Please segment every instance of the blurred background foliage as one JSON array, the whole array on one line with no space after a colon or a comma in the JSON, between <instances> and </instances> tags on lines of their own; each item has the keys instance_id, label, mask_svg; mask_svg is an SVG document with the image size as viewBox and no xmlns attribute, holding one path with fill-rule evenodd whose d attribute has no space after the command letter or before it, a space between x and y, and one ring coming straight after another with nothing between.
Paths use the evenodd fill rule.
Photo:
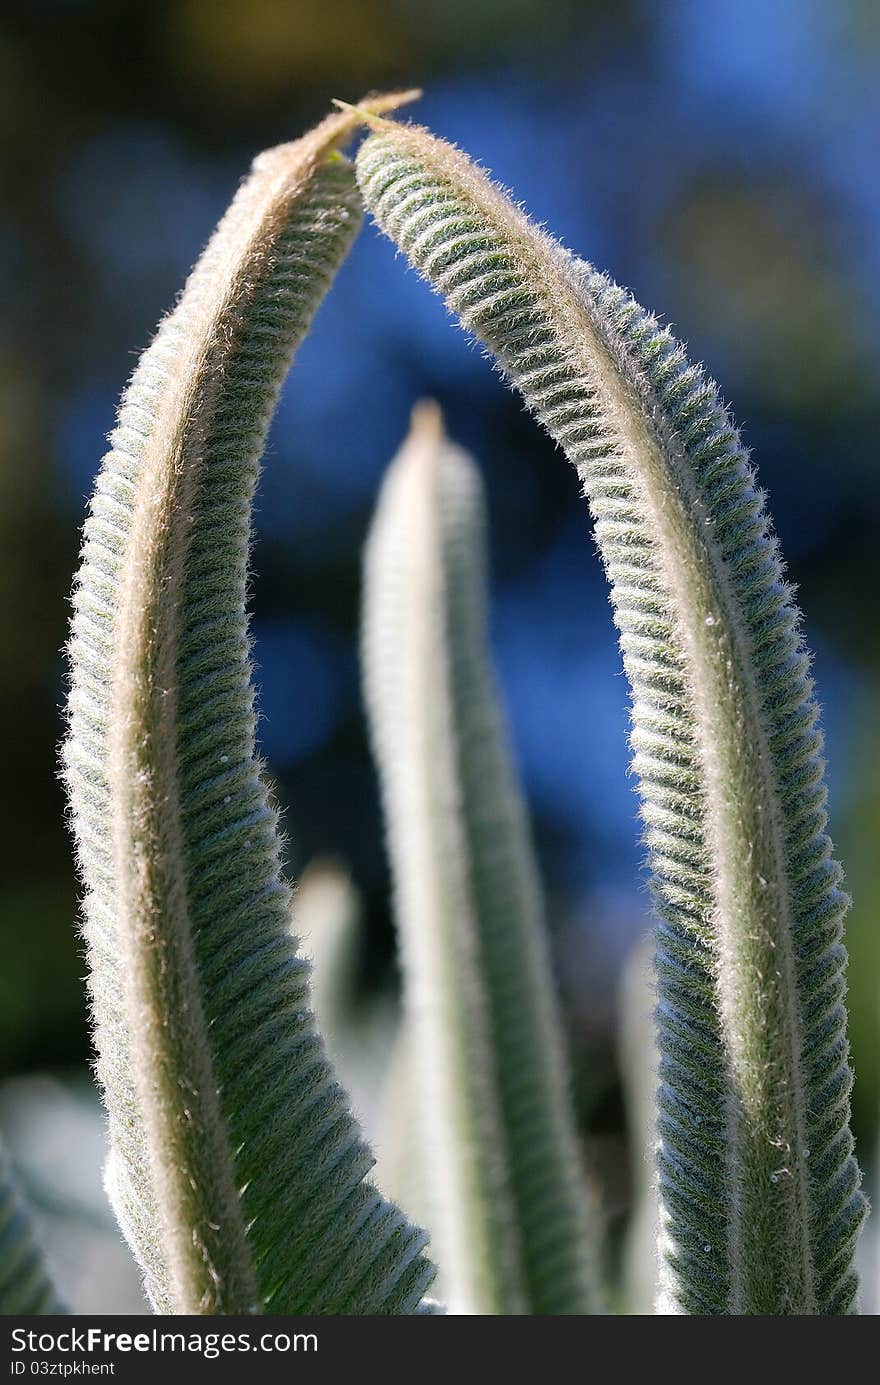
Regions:
<instances>
[{"instance_id":1,"label":"blurred background foliage","mask_svg":"<svg viewBox=\"0 0 880 1385\"><path fill-rule=\"evenodd\" d=\"M856 1131L863 1165L872 1164L880 1099L880 721L880 646L876 638L880 261L880 15L872 0L326 0L153 0L34 0L5 4L0 29L0 117L4 190L0 210L0 575L5 623L0 672L6 782L0 990L0 1117L46 1217L78 1307L125 1307L134 1301L100 1201L80 946L74 930L76 892L56 770L68 593L86 497L127 375L258 148L297 134L325 112L330 98L403 83L427 88L417 116L476 155L560 236L663 313L721 382L754 451L806 617L829 742L832 830L856 900L849 922ZM617 1239L631 1198L615 1033L620 970L649 922L634 798L626 770L626 694L601 575L574 477L426 291L368 227L321 313L282 398L259 502L254 619L264 750L285 811L292 871L324 851L344 858L363 897L368 940L360 984L381 990L393 968L386 867L358 687L356 648L361 546L380 475L404 433L412 401L431 394L443 405L451 434L483 462L491 503L495 654L536 829L570 1022L582 1124L603 1183L612 1239ZM56 1138L46 1156L47 1109Z\"/></svg>"}]
</instances>

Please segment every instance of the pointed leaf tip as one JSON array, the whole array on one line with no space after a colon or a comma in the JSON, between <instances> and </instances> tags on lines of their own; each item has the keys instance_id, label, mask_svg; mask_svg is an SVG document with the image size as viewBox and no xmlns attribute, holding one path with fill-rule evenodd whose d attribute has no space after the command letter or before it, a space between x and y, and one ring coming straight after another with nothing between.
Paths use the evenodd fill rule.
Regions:
<instances>
[{"instance_id":1,"label":"pointed leaf tip","mask_svg":"<svg viewBox=\"0 0 880 1385\"><path fill-rule=\"evenodd\" d=\"M384 94L372 94L365 97L360 103L352 104L335 97L332 102L340 111L348 114L352 120L352 124L364 124L376 128L382 128L394 123L383 118L386 113L394 112L403 106L421 98L423 92L418 88Z\"/></svg>"},{"instance_id":2,"label":"pointed leaf tip","mask_svg":"<svg viewBox=\"0 0 880 1385\"><path fill-rule=\"evenodd\" d=\"M438 403L432 399L421 399L415 404L411 412L410 425L411 437L427 443L435 443L444 440L446 436L443 412Z\"/></svg>"}]
</instances>

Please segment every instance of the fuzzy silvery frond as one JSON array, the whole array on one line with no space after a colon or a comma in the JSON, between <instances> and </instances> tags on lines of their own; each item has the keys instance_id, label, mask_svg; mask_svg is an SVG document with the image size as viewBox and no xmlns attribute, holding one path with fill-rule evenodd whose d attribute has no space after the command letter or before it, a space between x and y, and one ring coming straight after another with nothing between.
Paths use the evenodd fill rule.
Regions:
<instances>
[{"instance_id":1,"label":"fuzzy silvery frond","mask_svg":"<svg viewBox=\"0 0 880 1385\"><path fill-rule=\"evenodd\" d=\"M525 812L511 762L487 651L485 524L480 474L469 458L445 439L437 408L424 404L415 411L412 431L385 478L366 553L362 648L366 698L385 811L404 979L406 1041L415 1071L426 1210L451 1311L479 1313L585 1313L595 1306L592 1239L586 1189L579 1158L538 882Z\"/></svg>"},{"instance_id":2,"label":"fuzzy silvery frond","mask_svg":"<svg viewBox=\"0 0 880 1385\"><path fill-rule=\"evenodd\" d=\"M16 1181L4 1144L0 1141L0 1315L49 1315L62 1313L66 1311L55 1288L28 1208Z\"/></svg>"},{"instance_id":3,"label":"fuzzy silvery frond","mask_svg":"<svg viewBox=\"0 0 880 1385\"><path fill-rule=\"evenodd\" d=\"M425 1237L365 1179L372 1162L310 1013L308 969L290 933L291 893L281 871L276 817L257 758L246 605L252 502L265 434L283 375L360 224L360 206L351 166L335 149L352 122L334 115L301 140L261 154L130 382L92 498L74 596L66 775L86 896L85 917L98 1070L110 1121L108 1187L156 1311L179 1313L393 1313L414 1311L433 1273L421 1254Z\"/></svg>"},{"instance_id":4,"label":"fuzzy silvery frond","mask_svg":"<svg viewBox=\"0 0 880 1385\"><path fill-rule=\"evenodd\" d=\"M826 830L822 736L799 620L761 493L736 429L711 380L689 363L679 342L622 289L542 233L462 154L416 128L376 121L356 161L364 199L378 222L490 351L577 469L593 514L632 694L633 745L659 920L656 953L660 1066L658 1159L664 1268L663 1312L838 1315L852 1310L857 1292L852 1253L864 1210L849 1125L850 1072L845 1019L844 893Z\"/></svg>"}]
</instances>

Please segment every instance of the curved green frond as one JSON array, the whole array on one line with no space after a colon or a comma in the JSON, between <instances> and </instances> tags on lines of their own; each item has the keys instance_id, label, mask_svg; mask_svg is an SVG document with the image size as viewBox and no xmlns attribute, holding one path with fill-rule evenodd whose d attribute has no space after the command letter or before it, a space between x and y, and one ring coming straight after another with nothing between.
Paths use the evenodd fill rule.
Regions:
<instances>
[{"instance_id":1,"label":"curved green frond","mask_svg":"<svg viewBox=\"0 0 880 1385\"><path fill-rule=\"evenodd\" d=\"M659 918L656 956L660 1061L659 1171L665 1269L664 1311L697 1313L834 1314L851 1311L857 1294L852 1252L864 1210L849 1125L850 1072L845 1019L844 895L826 831L821 732L798 615L747 454L712 382L687 361L682 346L624 291L543 234L463 155L418 129L377 120L356 161L364 199L380 224L494 355L577 469L593 512L633 698L633 743Z\"/></svg>"},{"instance_id":2,"label":"curved green frond","mask_svg":"<svg viewBox=\"0 0 880 1385\"><path fill-rule=\"evenodd\" d=\"M14 1178L10 1162L4 1145L0 1141L0 1315L45 1315L60 1314L66 1311L53 1284L29 1211Z\"/></svg>"},{"instance_id":3,"label":"curved green frond","mask_svg":"<svg viewBox=\"0 0 880 1385\"><path fill-rule=\"evenodd\" d=\"M437 409L424 404L416 412L411 433L384 482L366 553L362 649L366 696L385 809L404 977L406 1040L414 1070L431 1226L452 1310L481 1313L585 1313L596 1305L586 1188L579 1160L539 888L525 812L512 767L487 652L485 521L480 475L468 457L444 439Z\"/></svg>"},{"instance_id":4,"label":"curved green frond","mask_svg":"<svg viewBox=\"0 0 880 1385\"><path fill-rule=\"evenodd\" d=\"M299 141L261 154L131 380L91 504L74 598L66 774L82 873L98 1072L111 1122L108 1188L156 1311L180 1313L389 1313L414 1311L433 1273L420 1254L425 1238L364 1179L373 1161L330 1066L310 1011L308 969L290 934L290 891L281 873L276 818L256 756L246 608L252 501L265 434L283 375L358 228L361 210L350 164L335 151L352 120L337 114Z\"/></svg>"}]
</instances>

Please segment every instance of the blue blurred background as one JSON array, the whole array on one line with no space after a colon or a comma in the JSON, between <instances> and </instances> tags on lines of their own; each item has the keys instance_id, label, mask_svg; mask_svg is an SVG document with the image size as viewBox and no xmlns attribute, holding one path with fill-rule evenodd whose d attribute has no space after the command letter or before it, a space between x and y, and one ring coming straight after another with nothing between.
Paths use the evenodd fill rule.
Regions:
<instances>
[{"instance_id":1,"label":"blue blurred background","mask_svg":"<svg viewBox=\"0 0 880 1385\"><path fill-rule=\"evenodd\" d=\"M157 0L149 6L82 0L6 4L0 27L0 116L4 188L0 217L0 571L7 633L0 647L5 805L0 1002L0 1118L47 1217L78 1205L81 1228L103 1218L90 1151L82 1191L55 1187L63 1151L90 1141L57 1132L94 1129L86 1072L89 1050L72 866L56 769L69 585L87 496L124 381L257 150L298 133L324 113L331 98L399 84L425 86L416 117L476 155L540 221L668 319L721 384L753 450L806 616L829 743L832 827L855 900L849 927L856 1128L863 1164L872 1163L880 1098L880 824L876 535L880 518L878 325L880 302L880 14L873 0L399 0ZM604 1184L611 1233L625 1221L629 1193L615 1033L620 968L649 921L633 786L627 775L627 697L602 576L574 477L481 356L375 230L367 225L297 360L273 426L258 507L254 620L264 751L286 814L291 871L328 850L344 858L366 900L371 943L363 985L379 985L392 964L386 864L358 685L356 649L361 547L380 477L420 396L439 400L452 436L478 456L488 485L492 531L493 646L538 841L570 1021L582 1121ZM107 1307L107 1252L100 1241L92 1280L83 1285L81 1240L66 1252L81 1305ZM47 1126L56 1132L57 1159L46 1154Z\"/></svg>"}]
</instances>

